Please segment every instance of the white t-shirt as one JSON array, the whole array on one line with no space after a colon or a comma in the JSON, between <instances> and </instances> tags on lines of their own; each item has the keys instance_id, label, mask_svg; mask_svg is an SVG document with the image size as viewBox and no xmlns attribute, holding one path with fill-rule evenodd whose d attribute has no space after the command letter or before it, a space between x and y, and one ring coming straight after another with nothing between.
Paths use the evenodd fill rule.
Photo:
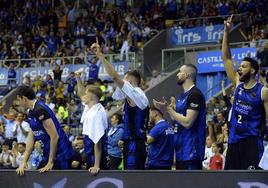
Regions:
<instances>
[{"instance_id":1,"label":"white t-shirt","mask_svg":"<svg viewBox=\"0 0 268 188\"><path fill-rule=\"evenodd\" d=\"M97 103L90 108L88 105L85 105L85 107L80 122L83 123L83 129L82 134L86 135L96 144L101 138L105 133L105 131L108 127L107 113L106 112L103 106L99 103Z\"/></svg>"},{"instance_id":2,"label":"white t-shirt","mask_svg":"<svg viewBox=\"0 0 268 188\"><path fill-rule=\"evenodd\" d=\"M7 120L6 123L5 130L5 134L6 138L10 139L14 138L13 134L13 130L15 126L16 128L16 122L14 121Z\"/></svg>"},{"instance_id":3,"label":"white t-shirt","mask_svg":"<svg viewBox=\"0 0 268 188\"><path fill-rule=\"evenodd\" d=\"M124 84L122 88L120 89L118 86L112 96L113 99L118 100L122 100L126 98L127 97L131 99L135 104L137 106L141 109L143 110L144 109L148 106L149 106L149 102L147 97L146 96L144 92L141 88L137 87L133 87L129 82L124 80Z\"/></svg>"},{"instance_id":4,"label":"white t-shirt","mask_svg":"<svg viewBox=\"0 0 268 188\"><path fill-rule=\"evenodd\" d=\"M24 135L22 131L21 127L27 132L29 132L30 128L29 124L26 122L24 120L21 124L21 126L22 127L18 126L16 138L17 138L17 142L20 143L26 143L27 135ZM15 132L16 128L16 126L14 126L12 132ZM18 123L17 121L16 123Z\"/></svg>"},{"instance_id":5,"label":"white t-shirt","mask_svg":"<svg viewBox=\"0 0 268 188\"><path fill-rule=\"evenodd\" d=\"M212 147L208 148L209 147L205 147L205 160L203 162L203 166L206 170L207 169L209 168L210 158L215 155L214 154L212 151Z\"/></svg>"}]
</instances>

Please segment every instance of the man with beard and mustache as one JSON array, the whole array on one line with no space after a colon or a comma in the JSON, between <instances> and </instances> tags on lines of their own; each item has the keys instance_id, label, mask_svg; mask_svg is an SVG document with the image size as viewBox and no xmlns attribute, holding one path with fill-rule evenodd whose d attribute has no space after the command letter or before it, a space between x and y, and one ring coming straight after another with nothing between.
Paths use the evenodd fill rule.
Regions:
<instances>
[{"instance_id":1,"label":"man with beard and mustache","mask_svg":"<svg viewBox=\"0 0 268 188\"><path fill-rule=\"evenodd\" d=\"M184 93L180 94L176 102L176 106L175 111L165 100L159 101L153 100L155 107L159 109L168 113L178 126L178 130L175 139L176 163L176 169L186 169L191 170L202 169L202 162L204 159L205 148L206 130L206 113L205 100L204 96L201 92L195 85L197 69L194 65L188 64L184 64L179 70L177 75L178 81L178 85L182 86L184 90Z\"/></svg>"},{"instance_id":2,"label":"man with beard and mustache","mask_svg":"<svg viewBox=\"0 0 268 188\"><path fill-rule=\"evenodd\" d=\"M256 76L259 69L258 61L248 57L244 58L239 66L238 72L235 69L234 62L231 55L228 42L229 40L229 34L231 27L232 19L233 15L224 22L225 27L222 47L222 57L224 62L224 66L228 77L235 86L236 86L229 127L228 150L227 149L225 169L253 169L258 168L258 164L263 152L263 138L265 131L266 118L268 114L268 89L256 81Z\"/></svg>"}]
</instances>

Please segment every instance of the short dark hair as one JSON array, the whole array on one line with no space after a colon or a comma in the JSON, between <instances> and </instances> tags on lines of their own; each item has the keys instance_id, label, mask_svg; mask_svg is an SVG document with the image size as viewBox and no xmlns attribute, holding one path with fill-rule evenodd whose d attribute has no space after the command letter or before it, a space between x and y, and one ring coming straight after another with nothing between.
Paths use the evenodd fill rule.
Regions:
<instances>
[{"instance_id":1,"label":"short dark hair","mask_svg":"<svg viewBox=\"0 0 268 188\"><path fill-rule=\"evenodd\" d=\"M17 143L17 145L23 145L21 146L26 147L26 144L22 142L18 142L20 143Z\"/></svg>"},{"instance_id":2,"label":"short dark hair","mask_svg":"<svg viewBox=\"0 0 268 188\"><path fill-rule=\"evenodd\" d=\"M36 98L36 96L34 91L31 87L24 85L19 86L16 90L17 94L17 96L23 97L24 95L27 99L32 100Z\"/></svg>"},{"instance_id":3,"label":"short dark hair","mask_svg":"<svg viewBox=\"0 0 268 188\"><path fill-rule=\"evenodd\" d=\"M192 64L184 64L184 65L193 69L194 69L194 73L191 74L192 80L193 78L194 84L196 81L196 77L198 70L196 66Z\"/></svg>"},{"instance_id":4,"label":"short dark hair","mask_svg":"<svg viewBox=\"0 0 268 188\"><path fill-rule=\"evenodd\" d=\"M117 118L118 122L118 124L121 124L122 122L122 115L121 115L117 113L116 113L112 116L115 116Z\"/></svg>"},{"instance_id":5,"label":"short dark hair","mask_svg":"<svg viewBox=\"0 0 268 188\"><path fill-rule=\"evenodd\" d=\"M141 75L139 71L137 70L129 70L131 71L127 71L126 74L127 75L135 77L136 80L138 85L140 85L141 81Z\"/></svg>"},{"instance_id":6,"label":"short dark hair","mask_svg":"<svg viewBox=\"0 0 268 188\"><path fill-rule=\"evenodd\" d=\"M8 140L4 140L3 144L1 145L4 146L4 145L9 147L10 150L10 141Z\"/></svg>"},{"instance_id":7,"label":"short dark hair","mask_svg":"<svg viewBox=\"0 0 268 188\"><path fill-rule=\"evenodd\" d=\"M157 114L160 114L163 118L163 114L162 111L158 109L155 107L151 107L150 109L151 111L155 111L159 113Z\"/></svg>"},{"instance_id":8,"label":"short dark hair","mask_svg":"<svg viewBox=\"0 0 268 188\"><path fill-rule=\"evenodd\" d=\"M250 63L251 67L255 70L255 74L254 72L255 76L257 74L259 70L259 66L258 62L254 59L249 57L245 57L245 59L244 57L242 61L246 61Z\"/></svg>"},{"instance_id":9,"label":"short dark hair","mask_svg":"<svg viewBox=\"0 0 268 188\"><path fill-rule=\"evenodd\" d=\"M216 148L220 148L220 152L222 155L224 148L223 143L221 142L214 142L214 144L218 147Z\"/></svg>"}]
</instances>

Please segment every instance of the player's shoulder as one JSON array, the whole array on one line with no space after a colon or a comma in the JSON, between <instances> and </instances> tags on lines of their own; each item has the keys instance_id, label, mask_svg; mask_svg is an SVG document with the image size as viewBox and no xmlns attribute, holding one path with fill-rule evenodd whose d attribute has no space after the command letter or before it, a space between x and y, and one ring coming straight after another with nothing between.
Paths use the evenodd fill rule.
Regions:
<instances>
[{"instance_id":1,"label":"player's shoulder","mask_svg":"<svg viewBox=\"0 0 268 188\"><path fill-rule=\"evenodd\" d=\"M192 88L191 91L190 90L192 96L197 97L204 98L204 96L201 90L195 86L195 87Z\"/></svg>"},{"instance_id":2,"label":"player's shoulder","mask_svg":"<svg viewBox=\"0 0 268 188\"><path fill-rule=\"evenodd\" d=\"M263 87L262 89L262 93L261 93L263 101L268 102L268 88L267 87Z\"/></svg>"}]
</instances>

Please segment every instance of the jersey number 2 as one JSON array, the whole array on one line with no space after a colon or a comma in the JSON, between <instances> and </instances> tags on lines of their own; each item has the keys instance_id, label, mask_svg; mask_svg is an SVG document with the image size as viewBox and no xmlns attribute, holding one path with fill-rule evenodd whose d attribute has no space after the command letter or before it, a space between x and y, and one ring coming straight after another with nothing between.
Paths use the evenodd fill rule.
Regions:
<instances>
[{"instance_id":1,"label":"jersey number 2","mask_svg":"<svg viewBox=\"0 0 268 188\"><path fill-rule=\"evenodd\" d=\"M242 124L242 120L241 122L242 119L242 116L240 115L238 115L238 120L236 121L240 124Z\"/></svg>"}]
</instances>

